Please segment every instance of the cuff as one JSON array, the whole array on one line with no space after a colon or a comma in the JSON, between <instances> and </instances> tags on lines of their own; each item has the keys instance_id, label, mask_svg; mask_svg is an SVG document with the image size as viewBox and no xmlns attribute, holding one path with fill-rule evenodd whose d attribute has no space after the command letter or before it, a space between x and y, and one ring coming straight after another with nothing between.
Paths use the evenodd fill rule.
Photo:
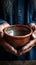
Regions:
<instances>
[{"instance_id":1,"label":"cuff","mask_svg":"<svg viewBox=\"0 0 36 65\"><path fill-rule=\"evenodd\" d=\"M6 22L5 20L0 19L0 24L2 24Z\"/></svg>"}]
</instances>

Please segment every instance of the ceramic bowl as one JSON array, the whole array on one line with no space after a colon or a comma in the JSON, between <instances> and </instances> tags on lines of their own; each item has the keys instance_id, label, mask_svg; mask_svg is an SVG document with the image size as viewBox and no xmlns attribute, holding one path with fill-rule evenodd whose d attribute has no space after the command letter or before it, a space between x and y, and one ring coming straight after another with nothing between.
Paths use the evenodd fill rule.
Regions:
<instances>
[{"instance_id":1,"label":"ceramic bowl","mask_svg":"<svg viewBox=\"0 0 36 65\"><path fill-rule=\"evenodd\" d=\"M29 42L30 38L30 37L32 34L32 28L31 30L28 26L24 25L13 25L9 27L6 27L4 30L4 34L6 41L7 41L13 46L16 48L18 48L22 46L27 44Z\"/></svg>"}]
</instances>

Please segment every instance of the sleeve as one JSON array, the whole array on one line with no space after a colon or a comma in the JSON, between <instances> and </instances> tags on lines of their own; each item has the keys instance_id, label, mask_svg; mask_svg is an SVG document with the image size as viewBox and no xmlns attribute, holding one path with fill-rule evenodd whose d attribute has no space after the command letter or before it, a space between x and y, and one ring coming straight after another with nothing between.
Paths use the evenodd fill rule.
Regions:
<instances>
[{"instance_id":1,"label":"sleeve","mask_svg":"<svg viewBox=\"0 0 36 65\"><path fill-rule=\"evenodd\" d=\"M6 22L5 20L0 19L0 24L2 24Z\"/></svg>"}]
</instances>

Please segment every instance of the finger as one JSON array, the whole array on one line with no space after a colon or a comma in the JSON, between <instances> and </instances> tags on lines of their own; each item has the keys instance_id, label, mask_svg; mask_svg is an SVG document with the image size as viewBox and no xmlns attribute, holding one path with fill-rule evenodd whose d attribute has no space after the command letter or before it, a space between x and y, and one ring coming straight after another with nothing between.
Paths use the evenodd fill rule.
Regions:
<instances>
[{"instance_id":1,"label":"finger","mask_svg":"<svg viewBox=\"0 0 36 65\"><path fill-rule=\"evenodd\" d=\"M0 31L0 38L3 38L4 34L3 31Z\"/></svg>"},{"instance_id":2,"label":"finger","mask_svg":"<svg viewBox=\"0 0 36 65\"><path fill-rule=\"evenodd\" d=\"M27 46L21 47L23 48L19 50L20 55L21 54L27 52L34 46L35 46L35 40L31 40L33 41L29 41L31 42L26 45Z\"/></svg>"},{"instance_id":3,"label":"finger","mask_svg":"<svg viewBox=\"0 0 36 65\"><path fill-rule=\"evenodd\" d=\"M36 30L35 30L32 35L33 38L36 39Z\"/></svg>"},{"instance_id":4,"label":"finger","mask_svg":"<svg viewBox=\"0 0 36 65\"><path fill-rule=\"evenodd\" d=\"M32 48L33 47L30 48L19 53L19 55L25 54L25 53L29 52Z\"/></svg>"},{"instance_id":5,"label":"finger","mask_svg":"<svg viewBox=\"0 0 36 65\"><path fill-rule=\"evenodd\" d=\"M9 44L2 39L3 43L2 44L3 48L5 48L5 50L13 54L18 55L17 52L17 50Z\"/></svg>"},{"instance_id":6,"label":"finger","mask_svg":"<svg viewBox=\"0 0 36 65\"><path fill-rule=\"evenodd\" d=\"M4 22L1 26L0 24L1 27L1 31L2 30L7 27L10 26L6 21L5 24Z\"/></svg>"},{"instance_id":7,"label":"finger","mask_svg":"<svg viewBox=\"0 0 36 65\"><path fill-rule=\"evenodd\" d=\"M30 26L34 32L35 29L35 23L31 23Z\"/></svg>"},{"instance_id":8,"label":"finger","mask_svg":"<svg viewBox=\"0 0 36 65\"><path fill-rule=\"evenodd\" d=\"M36 39L35 39L31 41L25 46L21 48L23 49L21 50L25 50L30 48L31 47L35 46Z\"/></svg>"}]
</instances>

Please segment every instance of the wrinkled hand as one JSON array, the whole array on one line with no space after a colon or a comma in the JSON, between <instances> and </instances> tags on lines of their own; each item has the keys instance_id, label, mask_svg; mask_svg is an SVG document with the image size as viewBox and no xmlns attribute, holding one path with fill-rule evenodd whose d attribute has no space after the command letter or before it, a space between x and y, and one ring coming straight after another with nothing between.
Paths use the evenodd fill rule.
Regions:
<instances>
[{"instance_id":1,"label":"wrinkled hand","mask_svg":"<svg viewBox=\"0 0 36 65\"><path fill-rule=\"evenodd\" d=\"M25 53L30 51L31 50L34 45L35 47L36 39L35 39L31 41L25 46L23 47L19 50L19 55L21 55Z\"/></svg>"},{"instance_id":2,"label":"wrinkled hand","mask_svg":"<svg viewBox=\"0 0 36 65\"><path fill-rule=\"evenodd\" d=\"M7 23L3 23L5 24L0 25L0 44L1 42L0 46L1 46L7 51L17 56L20 55L21 55L31 50L31 49L34 45L35 47L36 39L31 40L27 45L23 47L17 52L17 50L8 43L3 39L2 39L4 35L3 33L3 29L8 26L11 26Z\"/></svg>"},{"instance_id":3,"label":"wrinkled hand","mask_svg":"<svg viewBox=\"0 0 36 65\"><path fill-rule=\"evenodd\" d=\"M4 28L10 26L6 21L5 23L1 24L0 27L0 38L4 36L3 31Z\"/></svg>"},{"instance_id":4,"label":"wrinkled hand","mask_svg":"<svg viewBox=\"0 0 36 65\"><path fill-rule=\"evenodd\" d=\"M20 54L18 55L21 55L25 53L30 51L32 48L32 47L36 45L36 38L34 39L34 36L33 39L33 40L32 40L25 46L20 49L18 53ZM31 22L30 27L32 28L33 32L35 31L36 27L36 26L33 22L33 25ZM31 35L33 36L33 34Z\"/></svg>"},{"instance_id":5,"label":"wrinkled hand","mask_svg":"<svg viewBox=\"0 0 36 65\"><path fill-rule=\"evenodd\" d=\"M1 24L0 27L0 46L1 46L7 51L17 56L18 55L17 50L4 40L3 37L4 36L3 31L4 28L10 26L8 23L3 23L5 24Z\"/></svg>"},{"instance_id":6,"label":"wrinkled hand","mask_svg":"<svg viewBox=\"0 0 36 65\"><path fill-rule=\"evenodd\" d=\"M1 39L1 46L8 52L13 54L17 56L18 54L17 55L17 50L8 43L3 39Z\"/></svg>"}]
</instances>

